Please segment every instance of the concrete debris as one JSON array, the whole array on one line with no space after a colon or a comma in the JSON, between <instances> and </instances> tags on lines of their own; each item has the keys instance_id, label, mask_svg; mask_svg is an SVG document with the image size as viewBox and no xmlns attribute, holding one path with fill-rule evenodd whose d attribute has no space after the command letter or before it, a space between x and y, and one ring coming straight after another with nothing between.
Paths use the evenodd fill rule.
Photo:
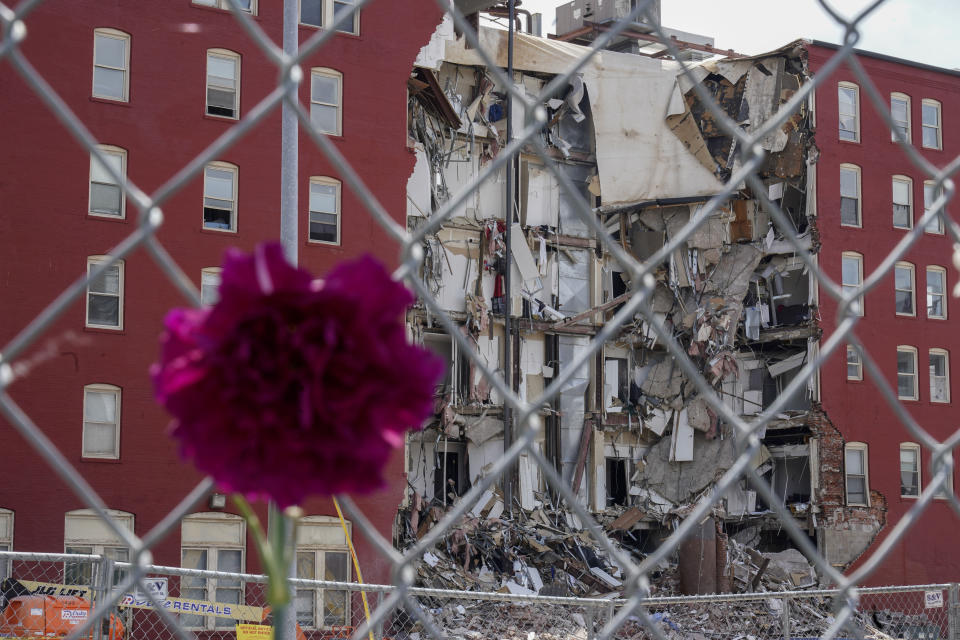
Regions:
<instances>
[{"instance_id":1,"label":"concrete debris","mask_svg":"<svg viewBox=\"0 0 960 640\"><path fill-rule=\"evenodd\" d=\"M737 456L734 438L708 440L703 433L698 431L693 435L696 454L693 460L686 464L675 464L670 462L669 456L671 445L670 441L662 439L650 448L644 459L645 463L644 473L639 483L646 488L656 491L659 495L675 504L689 503L709 487L733 465Z\"/></svg>"}]
</instances>

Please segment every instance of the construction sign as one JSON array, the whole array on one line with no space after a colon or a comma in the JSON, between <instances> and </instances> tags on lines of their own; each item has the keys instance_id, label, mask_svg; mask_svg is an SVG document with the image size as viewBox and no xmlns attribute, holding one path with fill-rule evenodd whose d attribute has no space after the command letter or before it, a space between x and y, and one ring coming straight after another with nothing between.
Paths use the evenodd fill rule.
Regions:
<instances>
[{"instance_id":1,"label":"construction sign","mask_svg":"<svg viewBox=\"0 0 960 640\"><path fill-rule=\"evenodd\" d=\"M269 625L253 624L236 624L236 640L273 640L274 636L274 631L273 627Z\"/></svg>"},{"instance_id":2,"label":"construction sign","mask_svg":"<svg viewBox=\"0 0 960 640\"><path fill-rule=\"evenodd\" d=\"M162 606L172 613L210 616L259 622L264 618L262 607L235 604L204 601L168 597L161 599ZM151 609L155 607L145 596L138 594L126 594L117 605L121 607Z\"/></svg>"},{"instance_id":3,"label":"construction sign","mask_svg":"<svg viewBox=\"0 0 960 640\"><path fill-rule=\"evenodd\" d=\"M14 597L24 595L73 596L90 600L91 590L89 586L75 585L67 585L55 583L49 583L15 579L4 580L3 590L7 597Z\"/></svg>"},{"instance_id":4,"label":"construction sign","mask_svg":"<svg viewBox=\"0 0 960 640\"><path fill-rule=\"evenodd\" d=\"M148 590L161 602L163 607L172 613L210 616L257 622L263 621L264 616L262 607L167 597L167 578L146 578L145 582ZM71 596L92 600L92 591L89 586L39 582L9 578L2 583L3 596L8 600L14 597L28 595ZM138 588L137 592L124 594L117 606L127 608L150 609L154 608L153 603Z\"/></svg>"}]
</instances>

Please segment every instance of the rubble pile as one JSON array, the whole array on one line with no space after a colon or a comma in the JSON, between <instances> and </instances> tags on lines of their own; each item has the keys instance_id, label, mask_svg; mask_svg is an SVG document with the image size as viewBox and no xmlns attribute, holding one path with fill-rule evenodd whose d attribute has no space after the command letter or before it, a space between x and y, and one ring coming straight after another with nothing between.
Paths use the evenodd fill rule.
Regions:
<instances>
[{"instance_id":1,"label":"rubble pile","mask_svg":"<svg viewBox=\"0 0 960 640\"><path fill-rule=\"evenodd\" d=\"M445 603L429 610L435 623L444 630L449 640L483 640L493 637L505 640L528 640L532 632L538 640L586 640L593 635L588 632L588 625L593 626L589 613L581 609L573 609L559 605L542 605L534 606L496 602L463 601L462 603ZM408 633L409 640L430 640L430 636L418 622Z\"/></svg>"},{"instance_id":2,"label":"rubble pile","mask_svg":"<svg viewBox=\"0 0 960 640\"><path fill-rule=\"evenodd\" d=\"M573 513L552 505L546 494L539 494L538 506L532 510L516 509L512 516L504 512L502 495L491 490L483 494L467 515L445 533L440 542L425 553L418 567L418 586L468 591L496 591L513 594L588 597L621 595L624 570L597 542ZM721 544L716 547L723 556L717 564L728 578L726 590L737 592L772 592L815 588L818 584L817 575L805 557L795 549L773 552L760 552L720 532ZM598 523L612 544L637 564L645 559L643 539L651 537L650 530L643 530L645 510L635 506L627 508L613 507L596 515ZM404 532L398 542L401 547L409 547L426 534L444 516L445 508L416 499L401 515ZM654 596L681 595L676 558L664 562L649 576ZM671 529L658 529L655 535L665 539ZM672 523L677 524L683 514L677 512Z\"/></svg>"},{"instance_id":3,"label":"rubble pile","mask_svg":"<svg viewBox=\"0 0 960 640\"><path fill-rule=\"evenodd\" d=\"M548 506L542 506L530 511L518 510L514 518L504 516L502 499L491 490L487 499L483 495L469 515L444 535L442 542L425 554L419 568L419 586L472 591L497 591L528 595L583 596L618 593L621 584L622 570L611 561L574 515ZM430 506L415 515L408 511L408 523L418 522L415 537L422 537L443 514L440 506ZM639 561L643 556L623 545L618 546Z\"/></svg>"},{"instance_id":4,"label":"rubble pile","mask_svg":"<svg viewBox=\"0 0 960 640\"><path fill-rule=\"evenodd\" d=\"M483 601L426 597L419 600L451 640L478 640L489 637L530 640L530 633L545 640L585 640L599 631L628 595L621 582L625 573L583 527L575 515L550 503L545 494L537 494L539 506L532 510L516 509L512 516L504 512L502 495L489 490L463 519L426 552L418 566L417 587L530 595L597 598L604 604L595 608L536 603ZM832 599L817 596L788 598L780 593L820 588L817 574L804 555L794 548L765 553L737 541L736 537L720 534L725 555L722 561L729 592L770 594L760 599L745 601L711 601L651 605L645 612L667 639L737 638L744 640L782 637L784 621L789 619L791 637L820 637L835 620ZM638 563L647 557L638 548L644 511L637 507L612 508L595 515L605 534L617 548ZM936 623L922 616L864 609L854 617L861 636L881 640L904 636L904 630L934 630ZM409 547L431 530L449 508L419 500L402 514L405 525L400 547ZM649 574L652 598L682 596L678 553ZM618 639L653 638L639 616L631 616L615 634ZM405 630L410 640L425 640L430 636L419 622L413 622ZM665 538L670 529L660 531Z\"/></svg>"}]
</instances>

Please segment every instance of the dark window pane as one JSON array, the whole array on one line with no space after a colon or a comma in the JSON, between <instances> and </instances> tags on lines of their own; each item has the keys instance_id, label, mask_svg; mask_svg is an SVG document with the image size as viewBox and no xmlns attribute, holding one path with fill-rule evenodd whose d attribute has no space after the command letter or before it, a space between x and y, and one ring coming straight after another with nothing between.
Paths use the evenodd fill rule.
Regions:
<instances>
[{"instance_id":1,"label":"dark window pane","mask_svg":"<svg viewBox=\"0 0 960 640\"><path fill-rule=\"evenodd\" d=\"M204 207L204 227L218 229L231 229L232 211L216 208Z\"/></svg>"},{"instance_id":2,"label":"dark window pane","mask_svg":"<svg viewBox=\"0 0 960 640\"><path fill-rule=\"evenodd\" d=\"M841 223L849 225L859 225L859 219L857 207L857 200L852 198L841 198Z\"/></svg>"},{"instance_id":3,"label":"dark window pane","mask_svg":"<svg viewBox=\"0 0 960 640\"><path fill-rule=\"evenodd\" d=\"M313 222L311 220L309 230L310 240L322 242L329 242L333 243L337 242L337 228L336 224L329 224Z\"/></svg>"},{"instance_id":4,"label":"dark window pane","mask_svg":"<svg viewBox=\"0 0 960 640\"><path fill-rule=\"evenodd\" d=\"M91 212L113 215L120 215L121 211L121 191L118 186L98 183L91 183Z\"/></svg>"},{"instance_id":5,"label":"dark window pane","mask_svg":"<svg viewBox=\"0 0 960 640\"><path fill-rule=\"evenodd\" d=\"M104 296L90 293L88 305L88 322L92 324L110 326L119 326L119 298L114 296Z\"/></svg>"},{"instance_id":6,"label":"dark window pane","mask_svg":"<svg viewBox=\"0 0 960 640\"><path fill-rule=\"evenodd\" d=\"M904 228L909 228L911 224L909 205L893 204L893 220L894 226Z\"/></svg>"},{"instance_id":7,"label":"dark window pane","mask_svg":"<svg viewBox=\"0 0 960 640\"><path fill-rule=\"evenodd\" d=\"M901 495L908 496L915 496L919 495L917 479L916 473L911 470L901 470Z\"/></svg>"},{"instance_id":8,"label":"dark window pane","mask_svg":"<svg viewBox=\"0 0 960 640\"><path fill-rule=\"evenodd\" d=\"M323 0L301 0L300 5L300 23L319 27L323 25Z\"/></svg>"},{"instance_id":9,"label":"dark window pane","mask_svg":"<svg viewBox=\"0 0 960 640\"><path fill-rule=\"evenodd\" d=\"M866 491L865 478L862 476L847 476L847 493L848 503L866 504Z\"/></svg>"},{"instance_id":10,"label":"dark window pane","mask_svg":"<svg viewBox=\"0 0 960 640\"><path fill-rule=\"evenodd\" d=\"M896 312L903 314L913 314L913 306L912 293L905 291L896 291Z\"/></svg>"}]
</instances>

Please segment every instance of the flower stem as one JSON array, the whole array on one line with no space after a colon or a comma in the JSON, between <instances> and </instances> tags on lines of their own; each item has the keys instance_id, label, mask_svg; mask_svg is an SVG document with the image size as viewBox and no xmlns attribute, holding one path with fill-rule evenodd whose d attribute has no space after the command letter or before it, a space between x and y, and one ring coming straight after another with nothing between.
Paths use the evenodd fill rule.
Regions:
<instances>
[{"instance_id":1,"label":"flower stem","mask_svg":"<svg viewBox=\"0 0 960 640\"><path fill-rule=\"evenodd\" d=\"M275 615L290 601L290 595L287 586L287 554L284 547L286 523L284 518L276 511L275 507L271 505L271 521L277 524L271 528L268 536L252 507L245 497L239 494L233 494L232 498L238 510L248 524L264 571L268 578L267 598Z\"/></svg>"}]
</instances>

